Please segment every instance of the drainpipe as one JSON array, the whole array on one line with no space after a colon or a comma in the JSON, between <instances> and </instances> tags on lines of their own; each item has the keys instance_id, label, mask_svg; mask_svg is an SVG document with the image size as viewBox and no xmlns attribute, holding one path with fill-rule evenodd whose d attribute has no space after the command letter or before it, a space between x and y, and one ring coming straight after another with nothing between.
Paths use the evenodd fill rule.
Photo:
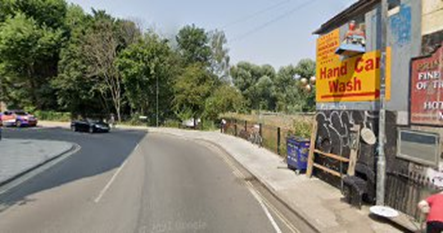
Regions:
<instances>
[{"instance_id":1,"label":"drainpipe","mask_svg":"<svg viewBox=\"0 0 443 233\"><path fill-rule=\"evenodd\" d=\"M385 132L386 116L386 111L385 107L386 103L385 96L386 61L387 34L388 10L388 0L381 0L381 58L380 81L380 98L379 102L380 106L379 117L379 124L378 147L377 169L376 192L376 205L385 205L385 194L386 172L386 163L385 146L386 136Z\"/></svg>"}]
</instances>

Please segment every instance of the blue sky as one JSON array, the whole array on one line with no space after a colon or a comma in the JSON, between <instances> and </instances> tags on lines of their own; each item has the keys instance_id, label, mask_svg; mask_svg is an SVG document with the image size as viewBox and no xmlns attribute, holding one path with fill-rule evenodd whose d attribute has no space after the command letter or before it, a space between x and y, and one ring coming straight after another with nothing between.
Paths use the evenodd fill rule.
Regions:
<instances>
[{"instance_id":1,"label":"blue sky","mask_svg":"<svg viewBox=\"0 0 443 233\"><path fill-rule=\"evenodd\" d=\"M111 0L67 0L81 6L88 11L92 8L103 9L115 16L123 18L136 19L146 27L153 27L163 35L172 35L178 31L180 27L192 23L207 30L222 29L227 34L232 64L242 61L248 61L258 64L270 64L276 68L284 65L295 64L302 58L315 58L315 43L316 37L311 33L327 20L357 0L227 0L219 1L203 0Z\"/></svg>"}]
</instances>

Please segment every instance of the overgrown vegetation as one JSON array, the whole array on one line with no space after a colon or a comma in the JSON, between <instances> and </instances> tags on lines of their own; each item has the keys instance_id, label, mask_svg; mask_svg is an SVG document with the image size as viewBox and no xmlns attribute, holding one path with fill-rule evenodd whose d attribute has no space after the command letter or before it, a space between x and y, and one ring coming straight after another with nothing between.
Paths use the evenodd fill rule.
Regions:
<instances>
[{"instance_id":1,"label":"overgrown vegetation","mask_svg":"<svg viewBox=\"0 0 443 233\"><path fill-rule=\"evenodd\" d=\"M226 35L221 31L217 30L208 31L195 25L187 25L180 29L174 38L165 38L154 31L138 27L136 23L126 19L116 18L104 11L92 9L92 13L87 13L78 5L68 4L63 0L0 0L0 101L4 101L10 108L32 109L40 119L53 120L67 120L67 116L90 115L106 115L115 114L119 121L125 121L131 124L140 124L138 116L147 116L147 123L151 125L175 125L177 121L193 118L202 119L205 128L211 128L222 112L238 112L247 113L254 110L291 113L311 111L315 106L314 92L307 92L302 89L298 77L312 77L315 71L315 63L310 60L301 60L297 66L290 65L277 71L270 65L256 65L246 62L241 62L231 67Z\"/></svg>"}]
</instances>

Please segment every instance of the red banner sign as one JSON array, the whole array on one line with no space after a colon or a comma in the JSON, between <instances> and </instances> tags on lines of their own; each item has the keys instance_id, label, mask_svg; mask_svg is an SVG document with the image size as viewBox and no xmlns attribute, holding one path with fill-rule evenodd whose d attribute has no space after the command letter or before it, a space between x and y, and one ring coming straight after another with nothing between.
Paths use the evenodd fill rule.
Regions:
<instances>
[{"instance_id":1,"label":"red banner sign","mask_svg":"<svg viewBox=\"0 0 443 233\"><path fill-rule=\"evenodd\" d=\"M433 125L443 126L443 80L442 76L443 68L443 46L430 56L418 58L412 60L411 85L411 92L410 115L412 124Z\"/></svg>"}]
</instances>

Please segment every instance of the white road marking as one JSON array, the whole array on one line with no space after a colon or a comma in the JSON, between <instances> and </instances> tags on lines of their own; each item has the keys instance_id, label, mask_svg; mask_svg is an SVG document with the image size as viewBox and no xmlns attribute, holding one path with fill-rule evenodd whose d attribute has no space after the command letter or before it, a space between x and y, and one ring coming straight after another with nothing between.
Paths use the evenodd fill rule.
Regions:
<instances>
[{"instance_id":1,"label":"white road marking","mask_svg":"<svg viewBox=\"0 0 443 233\"><path fill-rule=\"evenodd\" d=\"M291 232L296 233L301 233L296 227L292 225L288 219L275 207L262 195L256 190L250 181L246 181L248 189L257 200L263 208L264 205L264 210L269 219L269 216L272 225L276 221L272 218L272 214L268 216L269 210L265 207L269 207L273 212L280 220ZM214 147L211 145L204 143L199 143L204 145L212 150L223 159L224 162L233 170L233 174L240 179L245 179L245 176L229 158L223 153L219 153L218 148ZM276 232L282 232L277 226Z\"/></svg>"},{"instance_id":2,"label":"white road marking","mask_svg":"<svg viewBox=\"0 0 443 233\"><path fill-rule=\"evenodd\" d=\"M254 197L258 202L264 211L266 215L271 223L276 233L282 233L282 232L278 225L270 213L268 209L261 198L257 193L253 187L252 182L251 184L248 180L246 183L248 184L248 189Z\"/></svg>"},{"instance_id":3,"label":"white road marking","mask_svg":"<svg viewBox=\"0 0 443 233\"><path fill-rule=\"evenodd\" d=\"M113 175L106 185L101 191L97 197L94 201L96 203L98 203L114 181L118 175L125 166L128 160L129 160L129 155L124 162L121 165ZM137 145L134 150L133 150L131 154L138 149L139 145L138 143Z\"/></svg>"}]
</instances>

